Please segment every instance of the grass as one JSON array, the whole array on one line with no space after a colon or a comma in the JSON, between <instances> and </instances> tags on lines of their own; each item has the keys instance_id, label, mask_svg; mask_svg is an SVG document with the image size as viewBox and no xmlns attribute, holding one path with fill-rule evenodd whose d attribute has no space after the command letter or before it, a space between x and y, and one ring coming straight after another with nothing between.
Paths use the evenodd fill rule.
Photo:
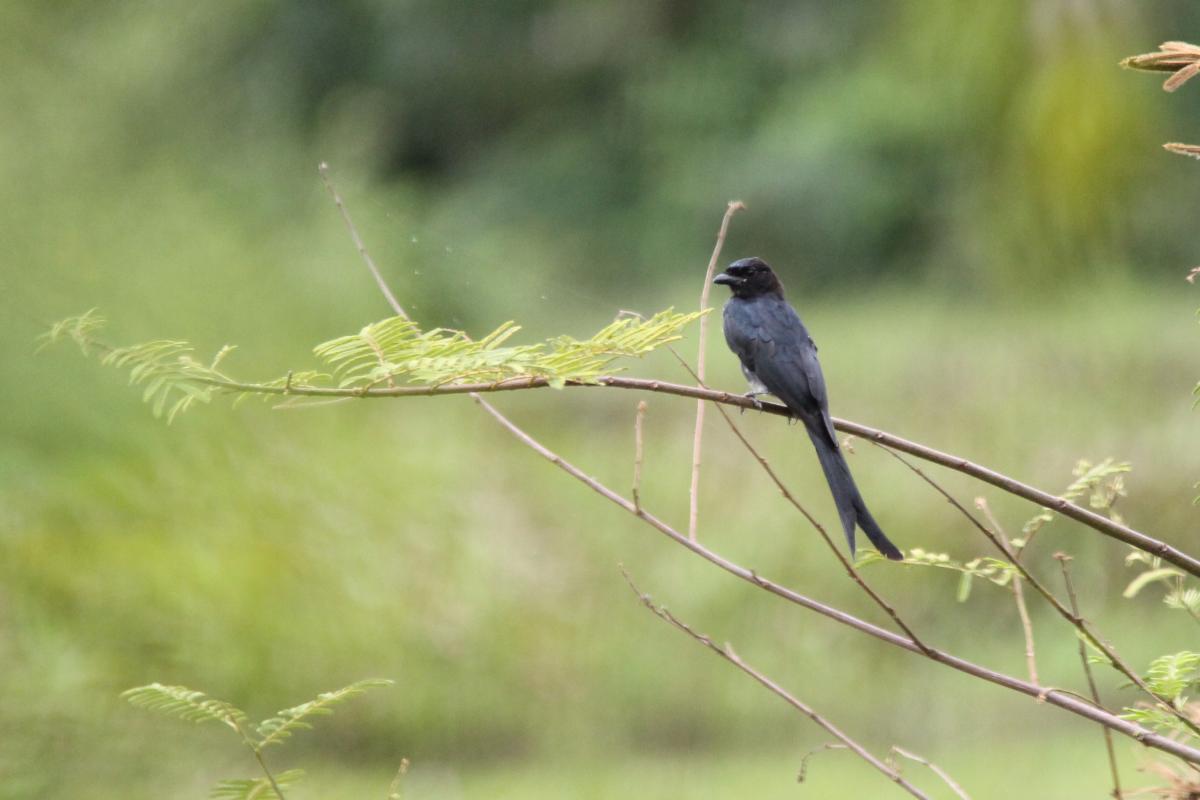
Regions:
<instances>
[{"instance_id":1,"label":"grass","mask_svg":"<svg viewBox=\"0 0 1200 800\"><path fill-rule=\"evenodd\" d=\"M769 749L737 753L615 755L600 759L517 761L488 766L442 763L414 764L402 784L404 800L529 800L538 798L565 797L593 800L633 796L650 800L703 800L741 796L773 800L804 798L859 797L899 798L911 796L847 752L822 752L810 758L803 783L796 782L805 748L787 750ZM993 743L986 746L945 745L934 762L949 771L974 800L1001 800L1012 797L1015 787L1040 800L1075 800L1081 797L1105 797L1111 790L1105 757L1090 736ZM385 768L346 770L314 767L307 788L295 792L296 799L382 797L380 790L390 778ZM911 762L901 762L906 777L935 800L956 797L953 793L927 769ZM1135 771L1137 757L1128 746L1120 752L1127 788L1148 783Z\"/></svg>"}]
</instances>

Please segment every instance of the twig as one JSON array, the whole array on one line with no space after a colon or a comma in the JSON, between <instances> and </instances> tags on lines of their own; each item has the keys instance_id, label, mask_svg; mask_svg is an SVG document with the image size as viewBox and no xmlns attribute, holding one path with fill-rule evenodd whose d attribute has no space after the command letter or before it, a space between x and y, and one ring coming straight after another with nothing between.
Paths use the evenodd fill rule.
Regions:
<instances>
[{"instance_id":1,"label":"twig","mask_svg":"<svg viewBox=\"0 0 1200 800\"><path fill-rule=\"evenodd\" d=\"M923 643L889 603L869 586L855 567L829 535L825 528L794 496L771 466L768 461L751 443L730 415L719 403L714 405L735 436L758 463L780 491L782 495L806 520L817 532L851 579L883 610L887 613L901 630L906 634L928 655L935 653ZM675 349L668 346L668 349L685 370L690 373L700 386L704 386L703 382L687 362Z\"/></svg>"},{"instance_id":2,"label":"twig","mask_svg":"<svg viewBox=\"0 0 1200 800\"><path fill-rule=\"evenodd\" d=\"M401 785L410 765L409 758L402 758L397 772L389 786L387 800L401 800L402 796L400 790Z\"/></svg>"},{"instance_id":3,"label":"twig","mask_svg":"<svg viewBox=\"0 0 1200 800\"><path fill-rule=\"evenodd\" d=\"M696 631L665 608L654 603L649 595L642 593L634 583L628 572L622 568L622 573L632 590L646 608L661 619L687 635L739 669L803 714L869 764L914 797L928 799L926 795L908 782L895 770L876 757L805 703L788 692L771 679L748 664L735 652L730 644L718 645L708 636Z\"/></svg>"},{"instance_id":4,"label":"twig","mask_svg":"<svg viewBox=\"0 0 1200 800\"><path fill-rule=\"evenodd\" d=\"M1032 625L1026 605L1022 579L1020 575L1014 574L1011 583L1011 587L1023 631L1025 644L1025 655L1031 684L1040 684L1037 671L1035 647ZM975 501L976 507L982 511L1006 545L1011 546L1007 536L1001 525L992 512L985 498L977 497ZM1017 560L1024 554L1024 548L1021 553L1016 554Z\"/></svg>"},{"instance_id":5,"label":"twig","mask_svg":"<svg viewBox=\"0 0 1200 800\"><path fill-rule=\"evenodd\" d=\"M255 758L278 800L285 800L284 794L275 777L267 765L262 753L262 743L254 737L244 728L242 723L235 717L231 716L223 719L242 739L243 743L253 752Z\"/></svg>"},{"instance_id":6,"label":"twig","mask_svg":"<svg viewBox=\"0 0 1200 800\"><path fill-rule=\"evenodd\" d=\"M256 759L267 778L278 800L286 800L278 783L266 764L259 747L256 746L252 748Z\"/></svg>"},{"instance_id":7,"label":"twig","mask_svg":"<svg viewBox=\"0 0 1200 800\"><path fill-rule=\"evenodd\" d=\"M697 540L699 480L702 452L702 443L705 402L698 399L693 444L693 453L689 499L689 513L688 534L691 541ZM731 218L739 210L745 207L740 201L730 201L727 206L707 268L699 304L701 312L709 309L709 296L716 265L721 253ZM706 370L706 355L708 320L709 315L704 313L699 322L697 371L699 383L703 384Z\"/></svg>"},{"instance_id":8,"label":"twig","mask_svg":"<svg viewBox=\"0 0 1200 800\"><path fill-rule=\"evenodd\" d=\"M826 752L833 750L843 750L848 749L845 745L838 743L827 743L805 753L801 758L800 765L797 776L797 783L804 783L806 776L808 767L808 763L811 758L819 753Z\"/></svg>"},{"instance_id":9,"label":"twig","mask_svg":"<svg viewBox=\"0 0 1200 800\"><path fill-rule=\"evenodd\" d=\"M939 650L924 650L910 639L877 626L787 588L729 560L687 537L644 509L639 509L631 502L538 442L493 409L485 407L516 439L604 498L633 515L676 543L729 573L774 595L894 646L922 655L948 667L1026 695L1104 725L1145 745L1171 754L1191 763L1200 764L1200 750L1159 734L1069 694L1056 690L1043 688Z\"/></svg>"},{"instance_id":10,"label":"twig","mask_svg":"<svg viewBox=\"0 0 1200 800\"><path fill-rule=\"evenodd\" d=\"M397 315L405 319L409 319L407 314L389 288L366 248L346 208L329 175L329 165L325 162L321 162L318 167L318 171L325 186L342 216L355 246L375 280L381 292Z\"/></svg>"},{"instance_id":11,"label":"twig","mask_svg":"<svg viewBox=\"0 0 1200 800\"><path fill-rule=\"evenodd\" d=\"M1113 782L1112 796L1118 800L1123 797L1120 782L1119 772L1111 733L1108 728L1102 728ZM1059 562L1070 605L1073 613L1079 616L1079 608L1076 594L1071 577L1069 564L1071 557L1061 552L1053 555ZM1101 701L1098 689L1088 657L1086 647L1082 639L1078 643L1080 659L1087 681L1092 699L1099 705Z\"/></svg>"},{"instance_id":12,"label":"twig","mask_svg":"<svg viewBox=\"0 0 1200 800\"><path fill-rule=\"evenodd\" d=\"M1098 532L1167 561L1194 576L1200 577L1200 560L1163 542L1068 501L967 460L856 422L833 418L835 428L884 446L960 472L1082 523ZM366 391L356 388L345 388L292 385L289 395L317 397L372 398L392 398L500 392L549 388L549 380L539 377L523 376L503 381L425 386L378 387ZM601 387L661 393L708 401L790 418L791 414L785 406L767 401L756 402L740 394L658 380L615 376L600 376L593 383L567 382L566 387ZM233 392L275 395L284 394L282 386L224 380L195 378L197 384L212 386Z\"/></svg>"},{"instance_id":13,"label":"twig","mask_svg":"<svg viewBox=\"0 0 1200 800\"><path fill-rule=\"evenodd\" d=\"M639 401L635 417L635 452L632 497L635 508L640 509L640 489L642 476L643 458L643 433L644 419L648 404L644 401Z\"/></svg>"},{"instance_id":14,"label":"twig","mask_svg":"<svg viewBox=\"0 0 1200 800\"><path fill-rule=\"evenodd\" d=\"M961 786L951 778L947 772L935 764L920 756L910 752L898 746L893 745L890 752L925 766L941 779L961 800L971 800Z\"/></svg>"},{"instance_id":15,"label":"twig","mask_svg":"<svg viewBox=\"0 0 1200 800\"><path fill-rule=\"evenodd\" d=\"M389 288L380 271L371 257L347 209L329 175L329 167L327 162L321 162L318 169L323 182L339 210L354 243L369 270L375 279L381 292L397 316L407 320L410 318ZM511 424L497 409L475 391L468 391L469 396L495 417ZM388 377L389 386L382 391L396 391L403 387L395 387L390 376ZM368 396L368 392L363 391L360 396ZM289 384L289 394L294 393Z\"/></svg>"},{"instance_id":16,"label":"twig","mask_svg":"<svg viewBox=\"0 0 1200 800\"><path fill-rule=\"evenodd\" d=\"M962 514L1004 555L1020 574L1049 604L1099 651L1103 654L1112 666L1158 703L1161 709L1173 715L1200 736L1200 726L1181 711L1166 697L1154 691L1116 652L1111 645L1094 632L1086 620L1063 605L1055 595L1029 571L1005 541L980 522L948 492L919 468L897 453L885 448L885 451L905 465L939 493Z\"/></svg>"}]
</instances>

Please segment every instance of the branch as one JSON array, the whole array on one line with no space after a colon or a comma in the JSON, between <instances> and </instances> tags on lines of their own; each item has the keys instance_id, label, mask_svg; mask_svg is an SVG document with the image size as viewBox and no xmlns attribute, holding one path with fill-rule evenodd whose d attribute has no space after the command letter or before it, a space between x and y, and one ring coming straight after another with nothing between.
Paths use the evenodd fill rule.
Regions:
<instances>
[{"instance_id":1,"label":"branch","mask_svg":"<svg viewBox=\"0 0 1200 800\"><path fill-rule=\"evenodd\" d=\"M1104 656L1112 666L1158 703L1161 708L1177 718L1198 735L1200 735L1200 726L1177 708L1171 699L1153 690L1116 652L1108 643L1093 631L1085 619L1064 606L1058 598L1028 570L1004 539L998 536L980 522L948 492L916 466L895 452L887 451L933 488L972 523L1009 561L1019 573L1048 603Z\"/></svg>"},{"instance_id":2,"label":"branch","mask_svg":"<svg viewBox=\"0 0 1200 800\"><path fill-rule=\"evenodd\" d=\"M688 534L690 540L696 541L698 520L698 501L705 405L704 400L698 400L697 405L693 444L693 453L689 499L689 515ZM707 268L699 304L701 313L709 309L709 296L716 265L724 243L731 218L739 210L744 209L744 204L739 201L730 201L727 206ZM706 355L708 320L708 313L700 317L697 369L697 382L703 386L706 369Z\"/></svg>"},{"instance_id":3,"label":"branch","mask_svg":"<svg viewBox=\"0 0 1200 800\"><path fill-rule=\"evenodd\" d=\"M1040 683L1037 672L1035 646L1031 620L1029 616L1025 600L1021 575L1013 574L1011 583L1011 587L1023 631L1025 643L1025 653L1030 682L1036 684ZM975 500L976 507L983 512L996 531L997 535L1003 540L1006 545L1011 546L1008 538L1001 525L992 512L985 498L978 496ZM1023 547L1021 552L1015 555L1019 560L1025 551ZM1026 548L1032 535L1026 539Z\"/></svg>"},{"instance_id":4,"label":"branch","mask_svg":"<svg viewBox=\"0 0 1200 800\"><path fill-rule=\"evenodd\" d=\"M755 571L741 566L697 543L642 508L638 507L541 444L492 409L484 407L519 441L600 495L644 522L676 543L733 575L774 595L894 646L918 654L951 668L1026 695L1106 726L1147 746L1176 756L1191 763L1200 764L1200 750L1166 737L1062 691L1043 688L933 648L923 649L910 639L877 626L796 592L761 576Z\"/></svg>"},{"instance_id":5,"label":"branch","mask_svg":"<svg viewBox=\"0 0 1200 800\"><path fill-rule=\"evenodd\" d=\"M378 268L367 250L363 241L329 175L329 166L327 162L321 162L317 168L325 187L331 196L343 219L356 248L375 280L381 292L398 317L410 319L391 291Z\"/></svg>"},{"instance_id":6,"label":"branch","mask_svg":"<svg viewBox=\"0 0 1200 800\"><path fill-rule=\"evenodd\" d=\"M959 784L954 781L946 771L930 761L918 755L897 746L893 746L890 751L897 755L915 762L928 768L936 775L962 800L971 800Z\"/></svg>"},{"instance_id":7,"label":"branch","mask_svg":"<svg viewBox=\"0 0 1200 800\"><path fill-rule=\"evenodd\" d=\"M833 423L836 429L960 472L1082 523L1098 532L1163 559L1196 577L1200 577L1200 560L1163 542L1068 501L967 460L856 422L834 418ZM544 378L523 376L502 381L427 386L377 387L368 389L323 387L293 384L289 387L215 379L196 379L196 383L212 386L233 392L269 395L288 395L331 398L391 398L485 393L548 388L549 382ZM594 383L566 382L565 387L602 387L670 394L787 417L791 414L783 404L761 401L759 405L741 394L684 385L659 380L601 375Z\"/></svg>"},{"instance_id":8,"label":"branch","mask_svg":"<svg viewBox=\"0 0 1200 800\"><path fill-rule=\"evenodd\" d=\"M738 668L806 716L869 764L914 797L928 799L926 795L906 781L897 771L880 760L805 703L786 691L771 679L742 660L729 643L719 647L708 635L699 633L673 615L664 607L655 605L650 596L641 592L632 580L628 572L622 568L622 572L628 584L644 606L658 617L689 636Z\"/></svg>"},{"instance_id":9,"label":"branch","mask_svg":"<svg viewBox=\"0 0 1200 800\"><path fill-rule=\"evenodd\" d=\"M635 420L635 454L633 482L631 496L636 507L640 508L640 493L644 452L643 437L644 422L647 406L646 401L639 401L636 411Z\"/></svg>"},{"instance_id":10,"label":"branch","mask_svg":"<svg viewBox=\"0 0 1200 800\"><path fill-rule=\"evenodd\" d=\"M1105 740L1107 754L1113 781L1113 789L1112 796L1117 800L1121 800L1122 796L1119 773L1111 733L1107 728L1102 728ZM1059 561L1071 608L1074 614L1079 615L1079 606L1070 573L1069 564L1071 557L1063 553L1056 553L1054 557ZM1088 657L1085 643L1081 638L1078 643L1080 659L1092 699L1099 705L1101 700Z\"/></svg>"}]
</instances>

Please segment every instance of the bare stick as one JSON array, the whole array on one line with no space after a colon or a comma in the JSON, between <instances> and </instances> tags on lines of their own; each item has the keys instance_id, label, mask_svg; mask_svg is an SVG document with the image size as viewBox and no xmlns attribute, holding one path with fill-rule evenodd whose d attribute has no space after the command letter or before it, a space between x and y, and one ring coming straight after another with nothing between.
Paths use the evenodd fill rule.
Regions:
<instances>
[{"instance_id":1,"label":"bare stick","mask_svg":"<svg viewBox=\"0 0 1200 800\"><path fill-rule=\"evenodd\" d=\"M1108 728L1102 728L1105 739L1106 749L1113 782L1112 796L1118 800L1123 797L1120 782L1119 772L1111 733ZM1069 564L1071 557L1061 552L1053 555L1059 562L1070 604L1073 613L1079 615L1079 608L1077 598L1071 578ZM1086 677L1092 699L1099 705L1101 701L1098 689L1088 657L1085 643L1081 639L1078 644L1081 663Z\"/></svg>"},{"instance_id":2,"label":"bare stick","mask_svg":"<svg viewBox=\"0 0 1200 800\"><path fill-rule=\"evenodd\" d=\"M894 754L923 765L929 769L936 775L962 800L971 800L961 786L951 778L947 772L935 764L924 758L908 751L898 746L893 746L890 752Z\"/></svg>"},{"instance_id":3,"label":"bare stick","mask_svg":"<svg viewBox=\"0 0 1200 800\"><path fill-rule=\"evenodd\" d=\"M387 800L401 800L402 796L400 790L401 784L410 766L409 758L402 758L397 772L389 786Z\"/></svg>"},{"instance_id":4,"label":"bare stick","mask_svg":"<svg viewBox=\"0 0 1200 800\"><path fill-rule=\"evenodd\" d=\"M598 494L641 520L676 543L729 573L783 599L892 645L927 657L948 667L1012 690L1102 724L1149 747L1169 753L1189 762L1200 764L1200 750L1161 735L1128 720L1123 719L1092 703L1056 689L1047 689L995 671L940 650L929 648L923 649L910 639L877 626L801 594L763 577L754 570L740 566L687 537L644 509L639 509L631 502L532 438L493 409L484 407L520 442Z\"/></svg>"},{"instance_id":5,"label":"bare stick","mask_svg":"<svg viewBox=\"0 0 1200 800\"><path fill-rule=\"evenodd\" d=\"M800 766L797 776L797 783L803 783L806 777L809 760L816 754L833 750L843 750L847 749L845 745L837 743L827 743L807 752L801 757Z\"/></svg>"},{"instance_id":6,"label":"bare stick","mask_svg":"<svg viewBox=\"0 0 1200 800\"><path fill-rule=\"evenodd\" d=\"M381 292L397 316L407 320L409 317L390 289L368 251L347 209L329 175L329 165L322 161L318 169L324 185L332 197L344 221L354 243L369 270L375 279ZM498 410L476 392L472 391L468 395L496 418L507 420ZM389 385L385 391L396 391L400 387L395 387L390 376L388 380ZM293 393L289 379L287 394ZM367 392L363 392L361 396L366 396Z\"/></svg>"},{"instance_id":7,"label":"bare stick","mask_svg":"<svg viewBox=\"0 0 1200 800\"><path fill-rule=\"evenodd\" d=\"M806 716L874 768L914 797L928 799L926 795L906 781L897 771L880 760L805 703L788 692L771 679L748 664L735 652L729 643L719 647L709 636L698 632L676 617L664 607L655 605L650 596L641 592L632 580L628 572L622 568L622 573L630 587L645 607L658 617L687 635L739 669Z\"/></svg>"},{"instance_id":8,"label":"bare stick","mask_svg":"<svg viewBox=\"0 0 1200 800\"><path fill-rule=\"evenodd\" d=\"M1104 535L1161 558L1194 576L1200 577L1200 560L1163 542L1068 501L967 460L856 422L833 418L835 428L884 446L960 472L1082 523ZM471 394L548 388L550 383L543 377L523 376L501 381L427 386L378 387L367 390L292 384L287 394L311 397L390 398ZM758 403L740 394L658 380L615 376L600 376L593 383L567 382L566 387L603 387L668 394L713 402L790 418L791 414L784 405L765 401ZM282 386L226 380L195 378L197 384L217 387L231 392L276 395L285 394ZM88 342L99 348L101 342Z\"/></svg>"},{"instance_id":9,"label":"bare stick","mask_svg":"<svg viewBox=\"0 0 1200 800\"><path fill-rule=\"evenodd\" d=\"M1027 569L1008 544L980 522L948 492L919 468L897 453L885 448L888 453L906 466L940 494L954 507L1001 552L1024 578L1050 605L1100 652L1104 655L1111 665L1157 703L1158 707L1174 716L1200 736L1200 726L1172 703L1170 699L1156 692L1120 657L1109 643L1094 632L1086 620L1063 605L1056 596Z\"/></svg>"},{"instance_id":10,"label":"bare stick","mask_svg":"<svg viewBox=\"0 0 1200 800\"><path fill-rule=\"evenodd\" d=\"M635 508L640 509L640 488L642 476L643 458L643 433L644 419L648 404L644 401L639 401L635 418L635 450L634 471L632 491L632 497Z\"/></svg>"},{"instance_id":11,"label":"bare stick","mask_svg":"<svg viewBox=\"0 0 1200 800\"><path fill-rule=\"evenodd\" d=\"M1035 643L1031 622L1025 601L1022 579L1020 575L1014 574L1011 583L1011 587L1024 634L1026 662L1031 683L1040 684L1037 671L1035 648ZM976 507L983 512L1005 544L1011 546L1007 536L999 522L992 512L985 498L977 497L975 501ZM1017 558L1023 555L1023 551L1017 554Z\"/></svg>"},{"instance_id":12,"label":"bare stick","mask_svg":"<svg viewBox=\"0 0 1200 800\"><path fill-rule=\"evenodd\" d=\"M321 162L318 167L318 171L325 186L335 203L345 223L354 244L369 270L375 279L381 292L397 315L405 319L410 319L384 280L381 273L366 248L346 208L329 175L329 165L325 162Z\"/></svg>"},{"instance_id":13,"label":"bare stick","mask_svg":"<svg viewBox=\"0 0 1200 800\"><path fill-rule=\"evenodd\" d=\"M693 444L693 453L689 499L689 515L688 534L691 541L696 541L698 520L698 500L705 402L698 399ZM699 304L702 312L709 308L709 296L716 265L721 253L731 218L739 210L745 207L740 201L730 201L727 206L707 268ZM698 340L697 381L703 385L706 368L706 353L708 322L709 315L705 314L700 318Z\"/></svg>"},{"instance_id":14,"label":"bare stick","mask_svg":"<svg viewBox=\"0 0 1200 800\"><path fill-rule=\"evenodd\" d=\"M285 796L275 778L267 766L261 752L260 748L254 746L253 751L256 759L264 773L275 794L279 800L285 800Z\"/></svg>"}]
</instances>

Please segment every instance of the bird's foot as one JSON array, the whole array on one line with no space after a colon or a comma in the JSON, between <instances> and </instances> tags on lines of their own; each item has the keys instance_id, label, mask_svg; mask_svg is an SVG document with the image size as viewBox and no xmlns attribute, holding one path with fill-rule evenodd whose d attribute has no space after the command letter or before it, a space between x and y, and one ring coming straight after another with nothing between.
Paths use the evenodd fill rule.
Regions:
<instances>
[{"instance_id":1,"label":"bird's foot","mask_svg":"<svg viewBox=\"0 0 1200 800\"><path fill-rule=\"evenodd\" d=\"M764 408L762 402L758 399L762 392L747 392L744 396L752 402L755 409L761 412ZM741 407L739 412L744 414L745 407Z\"/></svg>"}]
</instances>

